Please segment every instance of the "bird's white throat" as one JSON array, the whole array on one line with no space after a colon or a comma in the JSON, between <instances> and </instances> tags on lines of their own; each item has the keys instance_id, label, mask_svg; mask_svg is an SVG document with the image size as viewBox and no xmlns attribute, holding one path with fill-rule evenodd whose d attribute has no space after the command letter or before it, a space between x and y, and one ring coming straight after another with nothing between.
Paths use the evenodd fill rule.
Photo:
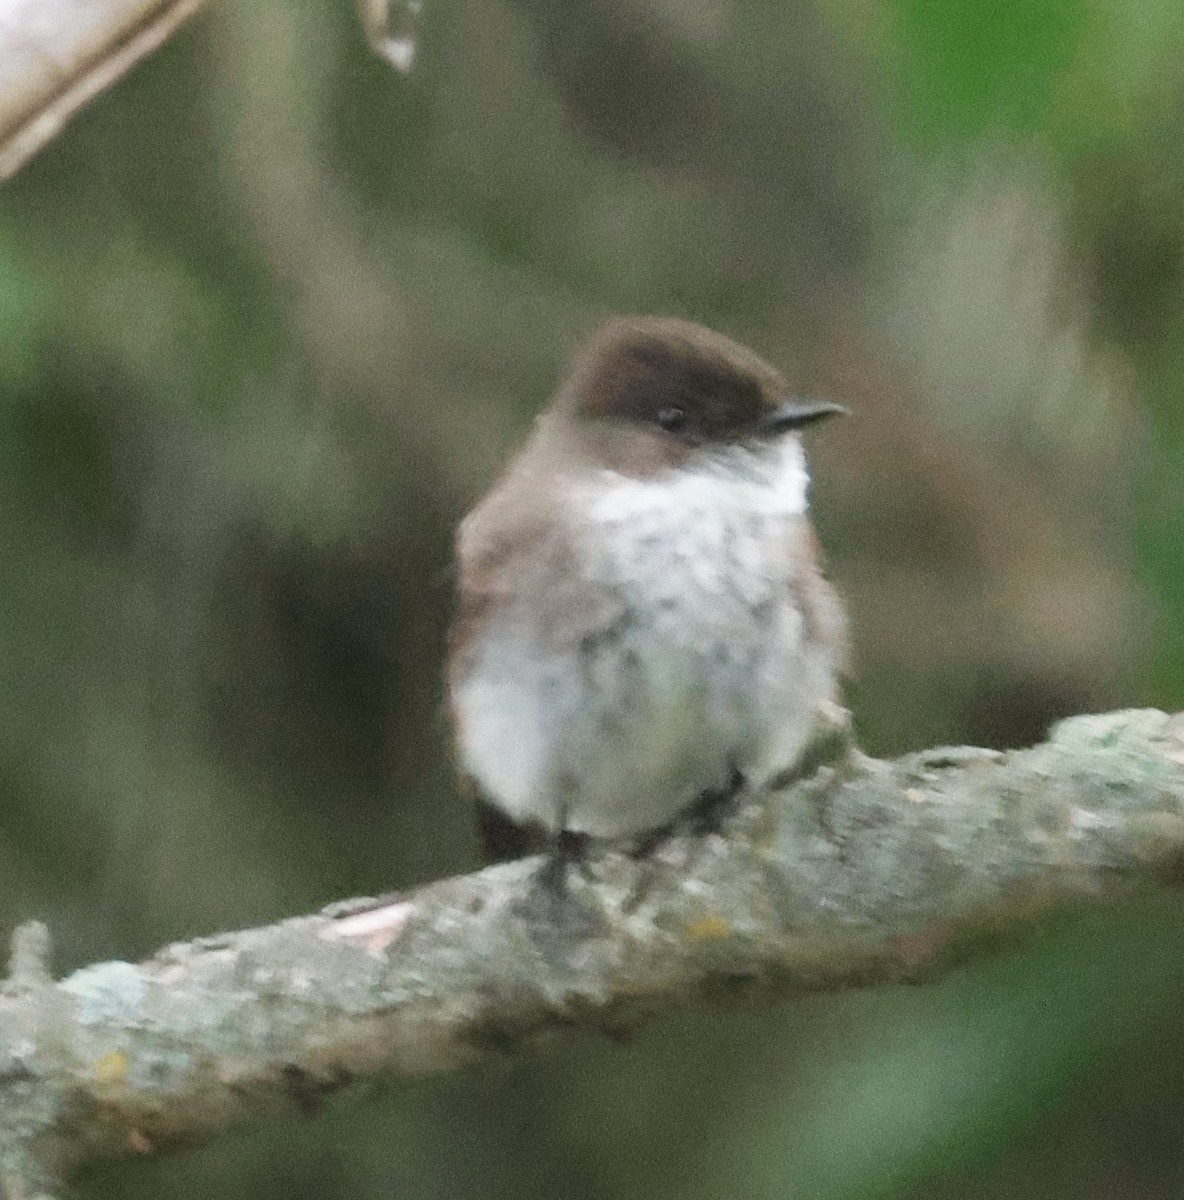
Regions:
<instances>
[{"instance_id":1,"label":"bird's white throat","mask_svg":"<svg viewBox=\"0 0 1184 1200\"><path fill-rule=\"evenodd\" d=\"M789 517L803 515L807 509L808 473L800 439L788 435L774 446L755 450L735 445L708 455L694 456L685 464L650 479L638 479L608 470L599 474L589 509L596 523L613 525L668 513L691 519L698 515L746 514Z\"/></svg>"}]
</instances>

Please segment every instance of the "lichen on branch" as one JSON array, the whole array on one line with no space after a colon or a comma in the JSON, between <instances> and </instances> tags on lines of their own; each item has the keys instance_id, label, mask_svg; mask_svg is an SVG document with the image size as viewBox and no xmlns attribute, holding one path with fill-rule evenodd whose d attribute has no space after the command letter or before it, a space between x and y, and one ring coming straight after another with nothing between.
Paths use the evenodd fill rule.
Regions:
<instances>
[{"instance_id":1,"label":"lichen on branch","mask_svg":"<svg viewBox=\"0 0 1184 1200\"><path fill-rule=\"evenodd\" d=\"M147 1153L201 1142L225 1128L291 1107L308 1110L356 1077L446 1070L575 1023L616 1031L717 988L757 983L779 990L836 988L931 976L958 960L1001 944L997 933L1023 929L1040 913L1105 901L1138 888L1177 886L1184 861L1184 718L1146 710L1076 718L1057 725L1047 743L1015 753L945 747L882 762L859 753L836 720L802 776L773 792L749 796L718 834L674 834L643 858L604 852L571 872L562 894L542 884L535 858L503 865L392 897L348 901L280 924L169 946L145 963L101 962L54 983L44 965L44 931L27 927L17 937L10 978L0 998L0 1162L35 1163L37 1178L57 1179L100 1157Z\"/></svg>"}]
</instances>

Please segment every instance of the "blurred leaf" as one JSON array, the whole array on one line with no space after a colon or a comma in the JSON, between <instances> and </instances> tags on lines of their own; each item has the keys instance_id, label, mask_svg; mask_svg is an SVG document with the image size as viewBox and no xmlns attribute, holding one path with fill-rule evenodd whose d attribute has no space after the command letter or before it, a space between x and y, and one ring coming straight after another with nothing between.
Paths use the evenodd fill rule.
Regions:
<instances>
[{"instance_id":1,"label":"blurred leaf","mask_svg":"<svg viewBox=\"0 0 1184 1200\"><path fill-rule=\"evenodd\" d=\"M930 150L998 134L1029 134L1038 132L1048 116L1058 75L1073 62L1085 22L1086 5L1078 0L1060 0L1056 3L1032 3L1028 0L998 0L994 3L977 3L973 0L887 0L902 53L897 70L901 125L909 137Z\"/></svg>"},{"instance_id":2,"label":"blurred leaf","mask_svg":"<svg viewBox=\"0 0 1184 1200\"><path fill-rule=\"evenodd\" d=\"M1090 1078L1117 1058L1140 1052L1173 1008L1184 981L1184 942L1180 930L1181 905L1177 902L1061 921L1045 928L1021 952L983 963L938 988L898 990L878 1001L851 999L844 1003L851 1021L835 1042L798 1070L783 1106L754 1124L762 1144L747 1147L754 1177L743 1193L757 1198L796 1194L816 1200L860 1200L906 1194L928 1178L985 1168L1010 1153L1018 1139L1063 1108L1069 1094L1088 1091ZM700 1195L719 1194L720 1175ZM721 1164L723 1173L738 1170L733 1162Z\"/></svg>"},{"instance_id":3,"label":"blurred leaf","mask_svg":"<svg viewBox=\"0 0 1184 1200\"><path fill-rule=\"evenodd\" d=\"M40 336L51 316L54 297L54 286L45 275L21 264L17 251L19 229L6 221L0 224L0 385L7 387L31 382L35 375ZM0 406L4 402L0 391Z\"/></svg>"}]
</instances>

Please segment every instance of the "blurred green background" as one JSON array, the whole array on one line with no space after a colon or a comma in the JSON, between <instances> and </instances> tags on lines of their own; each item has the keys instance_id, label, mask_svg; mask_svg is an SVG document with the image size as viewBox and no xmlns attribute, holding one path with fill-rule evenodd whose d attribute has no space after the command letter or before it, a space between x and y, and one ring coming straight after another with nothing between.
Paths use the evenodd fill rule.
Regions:
<instances>
[{"instance_id":1,"label":"blurred green background","mask_svg":"<svg viewBox=\"0 0 1184 1200\"><path fill-rule=\"evenodd\" d=\"M934 0L586 0L425 0L414 71L402 77L368 49L351 5L223 0L91 107L5 189L0 212L0 864L0 928L34 915L52 923L59 971L472 868L477 847L451 777L439 673L450 597L449 532L529 427L569 347L605 314L627 311L682 313L728 331L855 415L813 439L816 520L853 614L858 665L849 695L866 748L887 754L947 741L1022 746L1060 715L1138 703L1184 708L1184 14L1177 0L938 2ZM109 1167L86 1182L84 1196L736 1198L809 1197L1177 1197L1184 1192L1184 904L1160 901L1040 927L1013 949L935 985L679 1014L621 1046L582 1036L463 1075L394 1084L175 1159Z\"/></svg>"}]
</instances>

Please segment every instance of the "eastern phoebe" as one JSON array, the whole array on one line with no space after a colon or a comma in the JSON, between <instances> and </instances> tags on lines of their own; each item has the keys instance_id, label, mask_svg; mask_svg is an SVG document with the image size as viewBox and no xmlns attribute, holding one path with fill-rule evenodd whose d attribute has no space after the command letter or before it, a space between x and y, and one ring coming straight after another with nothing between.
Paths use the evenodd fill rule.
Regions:
<instances>
[{"instance_id":1,"label":"eastern phoebe","mask_svg":"<svg viewBox=\"0 0 1184 1200\"><path fill-rule=\"evenodd\" d=\"M673 318L627 317L604 324L578 349L564 379L519 456L458 529L459 589L447 678L461 769L478 791L491 851L526 851L540 832L552 840L644 838L710 798L730 796L741 783L758 786L791 767L809 739L820 703L834 698L845 649L845 622L839 600L822 574L807 505L808 476L799 430L842 409L837 404L796 398L779 373L752 351L697 324Z\"/></svg>"}]
</instances>

